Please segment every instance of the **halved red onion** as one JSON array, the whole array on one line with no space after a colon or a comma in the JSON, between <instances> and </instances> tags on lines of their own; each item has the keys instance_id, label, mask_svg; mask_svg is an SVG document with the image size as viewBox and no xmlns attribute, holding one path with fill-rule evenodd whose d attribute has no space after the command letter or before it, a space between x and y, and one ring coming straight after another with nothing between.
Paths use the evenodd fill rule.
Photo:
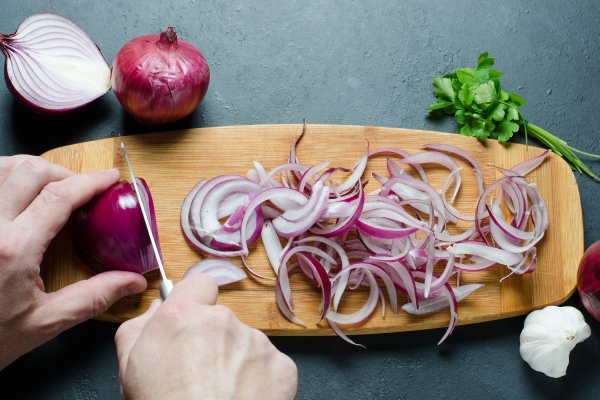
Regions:
<instances>
[{"instance_id":1,"label":"halved red onion","mask_svg":"<svg viewBox=\"0 0 600 400\"><path fill-rule=\"evenodd\" d=\"M50 13L39 13L26 18L19 26L14 34L0 34L0 49L6 57L5 78L9 90L20 103L38 113L51 115L62 114L82 107L107 93L111 89L110 77L111 71L99 49L81 27L65 17Z\"/></svg>"},{"instance_id":2,"label":"halved red onion","mask_svg":"<svg viewBox=\"0 0 600 400\"><path fill-rule=\"evenodd\" d=\"M85 263L96 271L111 270L119 270L143 273L158 268L158 264L136 195L132 184L124 181L115 184L102 194L98 196L77 211L75 215L74 236L75 243L78 254ZM153 201L148 186L142 178L136 178L137 186L140 191L140 196L151 226L155 241L160 253L160 245Z\"/></svg>"}]
</instances>

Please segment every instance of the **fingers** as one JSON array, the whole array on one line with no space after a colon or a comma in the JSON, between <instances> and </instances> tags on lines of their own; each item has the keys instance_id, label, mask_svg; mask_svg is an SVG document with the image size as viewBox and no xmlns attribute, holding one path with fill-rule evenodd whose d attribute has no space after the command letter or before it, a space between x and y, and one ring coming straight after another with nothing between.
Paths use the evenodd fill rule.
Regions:
<instances>
[{"instance_id":1,"label":"fingers","mask_svg":"<svg viewBox=\"0 0 600 400\"><path fill-rule=\"evenodd\" d=\"M65 287L57 292L42 295L43 300L35 312L35 322L50 338L75 325L92 318L104 312L118 300L125 296L142 292L147 288L147 282L143 276L137 273L121 271L109 271L94 276L87 280L80 281Z\"/></svg>"},{"instance_id":2,"label":"fingers","mask_svg":"<svg viewBox=\"0 0 600 400\"><path fill-rule=\"evenodd\" d=\"M14 220L17 225L26 228L30 231L32 243L41 244L45 247L53 237L54 238L67 221L73 210L79 207L107 189L119 180L120 174L117 169L76 174L60 181L51 182L46 185L25 211Z\"/></svg>"},{"instance_id":3,"label":"fingers","mask_svg":"<svg viewBox=\"0 0 600 400\"><path fill-rule=\"evenodd\" d=\"M148 310L143 314L122 324L117 331L115 337L119 367L122 376L125 372L130 352L137 341L145 325L155 313L162 303L160 299L155 299L151 304Z\"/></svg>"},{"instance_id":4,"label":"fingers","mask_svg":"<svg viewBox=\"0 0 600 400\"><path fill-rule=\"evenodd\" d=\"M36 197L45 186L51 182L60 181L74 174L72 172L63 167L49 162L39 157L25 156L16 156L16 158L10 157L8 160L4 159L0 164L0 217L8 220L12 220L18 216Z\"/></svg>"},{"instance_id":5,"label":"fingers","mask_svg":"<svg viewBox=\"0 0 600 400\"><path fill-rule=\"evenodd\" d=\"M172 303L179 303L188 302L203 305L212 305L216 304L218 293L218 287L214 279L206 274L200 273L188 277L177 284L173 289L165 301L165 305L168 305Z\"/></svg>"},{"instance_id":6,"label":"fingers","mask_svg":"<svg viewBox=\"0 0 600 400\"><path fill-rule=\"evenodd\" d=\"M26 159L34 157L35 156L21 154L23 155L7 156L0 156L0 186L11 172Z\"/></svg>"}]
</instances>

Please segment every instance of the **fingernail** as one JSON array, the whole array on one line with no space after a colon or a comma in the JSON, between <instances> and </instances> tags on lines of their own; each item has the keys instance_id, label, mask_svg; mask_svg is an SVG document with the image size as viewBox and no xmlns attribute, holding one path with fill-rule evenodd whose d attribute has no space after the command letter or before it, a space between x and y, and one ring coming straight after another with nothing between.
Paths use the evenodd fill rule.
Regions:
<instances>
[{"instance_id":1,"label":"fingernail","mask_svg":"<svg viewBox=\"0 0 600 400\"><path fill-rule=\"evenodd\" d=\"M108 174L116 175L120 176L120 170L116 168L110 168L103 171L104 172Z\"/></svg>"},{"instance_id":2,"label":"fingernail","mask_svg":"<svg viewBox=\"0 0 600 400\"><path fill-rule=\"evenodd\" d=\"M127 296L140 293L144 291L146 287L142 283L136 282L134 282L125 287L122 292L123 296Z\"/></svg>"},{"instance_id":3,"label":"fingernail","mask_svg":"<svg viewBox=\"0 0 600 400\"><path fill-rule=\"evenodd\" d=\"M150 307L148 308L152 308L160 306L162 304L162 300L158 298L157 298L152 301Z\"/></svg>"}]
</instances>

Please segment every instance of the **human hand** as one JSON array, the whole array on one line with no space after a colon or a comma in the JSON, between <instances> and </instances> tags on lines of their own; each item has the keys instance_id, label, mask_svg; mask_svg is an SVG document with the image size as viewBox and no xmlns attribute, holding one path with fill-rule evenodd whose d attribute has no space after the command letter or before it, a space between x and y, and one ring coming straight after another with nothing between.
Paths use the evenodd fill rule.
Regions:
<instances>
[{"instance_id":1,"label":"human hand","mask_svg":"<svg viewBox=\"0 0 600 400\"><path fill-rule=\"evenodd\" d=\"M216 304L218 289L213 279L204 273L188 277L176 285L162 305L159 299L155 300L145 314L122 324L115 337L120 370L121 390L124 399L132 400L139 399L292 399L296 393L297 383L297 368L291 359L277 350L263 333L240 322L229 308Z\"/></svg>"},{"instance_id":2,"label":"human hand","mask_svg":"<svg viewBox=\"0 0 600 400\"><path fill-rule=\"evenodd\" d=\"M124 296L145 290L147 283L143 276L131 272L113 271L98 274L87 280L78 282L53 293L45 293L44 284L40 276L40 265L42 257L50 242L67 222L72 211L106 189L119 180L119 171L113 170L76 174L62 167L50 163L38 157L21 155L9 157L0 157L0 370L22 355L53 338L65 330L105 311L116 301Z\"/></svg>"}]
</instances>

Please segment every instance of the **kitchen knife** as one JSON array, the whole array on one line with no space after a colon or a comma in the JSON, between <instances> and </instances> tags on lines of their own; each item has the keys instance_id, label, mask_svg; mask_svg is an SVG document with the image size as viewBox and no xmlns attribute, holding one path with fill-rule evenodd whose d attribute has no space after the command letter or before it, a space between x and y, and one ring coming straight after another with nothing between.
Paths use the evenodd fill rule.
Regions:
<instances>
[{"instance_id":1,"label":"kitchen knife","mask_svg":"<svg viewBox=\"0 0 600 400\"><path fill-rule=\"evenodd\" d=\"M158 264L160 272L162 277L162 281L159 287L161 297L164 301L174 286L174 283L166 277L164 266L151 228L150 223L141 199L140 191L138 187L128 155L122 136L119 135L121 147L124 153L125 158L131 177L136 195L143 217L151 242Z\"/></svg>"}]
</instances>

